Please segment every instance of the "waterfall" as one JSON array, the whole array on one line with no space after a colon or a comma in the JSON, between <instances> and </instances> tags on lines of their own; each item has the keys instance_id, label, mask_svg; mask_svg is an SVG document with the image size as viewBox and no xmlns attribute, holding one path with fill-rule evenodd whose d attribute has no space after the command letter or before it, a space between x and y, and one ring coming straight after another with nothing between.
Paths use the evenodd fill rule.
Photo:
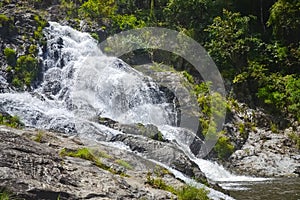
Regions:
<instances>
[{"instance_id":1,"label":"waterfall","mask_svg":"<svg viewBox=\"0 0 300 200\"><path fill-rule=\"evenodd\" d=\"M193 141L195 134L187 130L175 126L177 119L177 114L173 102L160 90L158 85L149 77L132 68L120 59L104 55L97 46L97 42L88 34L77 31L67 26L62 26L54 22L50 22L50 26L44 29L47 41L46 53L40 50L40 56L43 61L43 78L41 82L32 92L12 93L0 93L0 101L3 110L12 115L17 115L26 126L42 129L59 131L69 134L77 134L83 137L95 138L106 143L115 135L122 133L94 122L100 117L107 117L125 124L136 123L155 124L167 139L174 142L186 153L188 157L196 163L211 181L237 181L252 180L251 178L233 175L217 164L197 158L190 151L189 146ZM173 172L186 181L191 180L170 168ZM124 145L111 144L125 149Z\"/></svg>"},{"instance_id":2,"label":"waterfall","mask_svg":"<svg viewBox=\"0 0 300 200\"><path fill-rule=\"evenodd\" d=\"M40 56L43 61L43 79L41 84L31 93L26 92L22 93L8 93L0 94L0 101L3 109L10 114L19 116L26 126L52 130L56 130L67 133L73 133L84 132L88 130L87 126L100 126L88 121L96 117L107 117L123 123L130 123L139 122L145 124L174 124L176 120L176 114L172 103L168 103L163 93L151 78L144 76L139 72L135 70L118 58L110 57L105 56L99 49L95 40L88 34L77 31L67 26L62 26L55 22L51 22L49 27L45 29L44 33L47 39L47 52L40 51ZM84 124L87 120L90 125Z\"/></svg>"},{"instance_id":3,"label":"waterfall","mask_svg":"<svg viewBox=\"0 0 300 200\"><path fill-rule=\"evenodd\" d=\"M184 129L177 127L172 127L168 125L163 125L165 126L159 126L160 131L162 132L165 138L172 141L176 141L176 143L185 153L190 159L190 160L194 161L205 174L208 179L215 182L240 182L249 181L247 182L263 181L268 180L265 178L260 178L244 176L238 176L233 174L228 171L222 166L214 162L198 158L192 153L189 147L192 143L194 138L193 139L194 134L189 130ZM228 189L230 185L223 183Z\"/></svg>"}]
</instances>

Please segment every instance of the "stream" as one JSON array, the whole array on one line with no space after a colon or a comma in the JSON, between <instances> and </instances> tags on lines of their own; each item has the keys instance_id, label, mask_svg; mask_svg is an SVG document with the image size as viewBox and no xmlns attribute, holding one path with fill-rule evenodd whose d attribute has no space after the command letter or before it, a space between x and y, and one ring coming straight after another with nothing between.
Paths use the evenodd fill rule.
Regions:
<instances>
[{"instance_id":1,"label":"stream","mask_svg":"<svg viewBox=\"0 0 300 200\"><path fill-rule=\"evenodd\" d=\"M174 105L151 78L132 68L121 60L117 58L105 56L99 49L96 42L89 34L79 32L67 26L62 26L54 22L50 22L50 26L45 28L44 32L47 38L47 52L40 51L40 57L43 61L43 79L39 86L31 93L26 92L20 93L15 92L0 94L0 102L4 111L12 115L17 115L27 127L57 131L72 135L92 138L97 136L97 140L107 142L114 136L121 133L117 131L96 123L94 118L105 117L127 124L134 123L153 124L157 126L167 140L173 141L188 156L190 160L194 161L205 174L209 181L217 183L224 189L229 191L232 198L220 192L210 189L210 199L240 199L245 200L250 199L254 200L263 199L300 199L300 179L276 179L256 178L245 176L238 176L231 173L216 163L198 158L190 151L188 138L193 139L196 134L175 126L177 114ZM176 176L186 182L196 184L191 178L165 165ZM185 132L188 136L182 137ZM158 160L153 160L161 165ZM204 187L200 183L198 187Z\"/></svg>"}]
</instances>

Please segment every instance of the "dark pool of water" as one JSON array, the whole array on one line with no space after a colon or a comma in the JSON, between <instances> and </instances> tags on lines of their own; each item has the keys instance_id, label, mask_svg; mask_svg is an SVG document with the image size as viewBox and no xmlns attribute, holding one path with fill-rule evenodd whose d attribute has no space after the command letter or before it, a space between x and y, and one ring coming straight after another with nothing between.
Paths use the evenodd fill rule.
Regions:
<instances>
[{"instance_id":1,"label":"dark pool of water","mask_svg":"<svg viewBox=\"0 0 300 200\"><path fill-rule=\"evenodd\" d=\"M228 185L231 185L231 189L229 189L230 196L231 196L238 200L300 200L300 178L275 178L275 179L259 182L254 182L232 183L228 183Z\"/></svg>"}]
</instances>

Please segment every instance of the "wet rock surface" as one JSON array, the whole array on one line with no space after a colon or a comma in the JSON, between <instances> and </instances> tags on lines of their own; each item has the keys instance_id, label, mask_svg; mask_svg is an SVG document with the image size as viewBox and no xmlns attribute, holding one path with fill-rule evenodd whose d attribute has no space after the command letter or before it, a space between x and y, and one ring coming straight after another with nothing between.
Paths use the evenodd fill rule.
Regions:
<instances>
[{"instance_id":1,"label":"wet rock surface","mask_svg":"<svg viewBox=\"0 0 300 200\"><path fill-rule=\"evenodd\" d=\"M120 141L129 146L132 151L136 151L143 154L147 159L157 160L162 163L171 167L185 174L190 177L193 177L202 182L206 182L206 178L204 174L195 163L188 158L184 153L184 152L177 148L174 144L168 143L152 140L146 140L141 137L136 136L122 135L118 135L111 139L114 141Z\"/></svg>"},{"instance_id":2,"label":"wet rock surface","mask_svg":"<svg viewBox=\"0 0 300 200\"><path fill-rule=\"evenodd\" d=\"M169 94L169 99L174 99L174 102L176 102L178 116L177 117L177 126L188 128L197 132L198 130L200 112L197 101L197 96L191 95L192 87L193 87L186 79L182 74L178 72L174 72L174 70L169 66L165 65L161 65L157 66L159 64L144 64L146 65L135 66L136 69L151 77L156 83L160 85L162 90L167 87L166 94Z\"/></svg>"}]
</instances>

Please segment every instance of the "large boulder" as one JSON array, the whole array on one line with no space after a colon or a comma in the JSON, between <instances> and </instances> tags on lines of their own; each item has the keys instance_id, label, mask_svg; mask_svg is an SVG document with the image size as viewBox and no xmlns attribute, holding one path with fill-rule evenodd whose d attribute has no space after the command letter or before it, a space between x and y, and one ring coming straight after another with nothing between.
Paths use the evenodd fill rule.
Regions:
<instances>
[{"instance_id":1,"label":"large boulder","mask_svg":"<svg viewBox=\"0 0 300 200\"><path fill-rule=\"evenodd\" d=\"M257 128L257 132L250 132L248 138L246 142L243 146L241 150L237 150L230 158L230 168L236 171L241 174L245 174L249 175L269 177L276 176L297 176L297 171L300 166L300 161L299 152L294 148L291 140L289 137L289 133L284 134L274 133Z\"/></svg>"},{"instance_id":2,"label":"large boulder","mask_svg":"<svg viewBox=\"0 0 300 200\"><path fill-rule=\"evenodd\" d=\"M184 152L175 145L171 143L169 143L147 139L143 137L132 135L119 134L114 137L110 140L114 142L118 141L122 142L128 146L129 146L131 150L143 154L146 158L158 161L177 170L190 177L193 177L202 182L206 182L206 178L203 172L199 168L196 163L192 161L186 156Z\"/></svg>"}]
</instances>

